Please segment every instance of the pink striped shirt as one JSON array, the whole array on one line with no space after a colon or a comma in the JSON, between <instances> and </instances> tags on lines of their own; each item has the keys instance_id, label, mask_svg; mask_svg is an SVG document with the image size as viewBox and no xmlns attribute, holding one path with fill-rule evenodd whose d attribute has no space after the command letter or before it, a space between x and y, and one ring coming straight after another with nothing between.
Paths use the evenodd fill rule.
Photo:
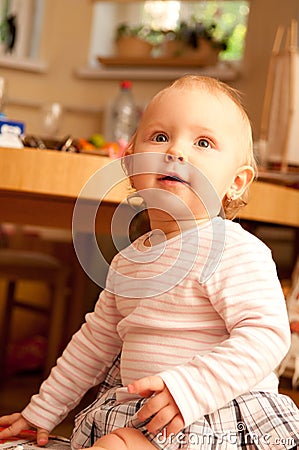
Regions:
<instances>
[{"instance_id":1,"label":"pink striped shirt","mask_svg":"<svg viewBox=\"0 0 299 450\"><path fill-rule=\"evenodd\" d=\"M273 371L287 352L290 340L288 320L284 298L269 249L254 236L245 231L236 223L216 218L210 223L183 233L165 242L148 247L143 246L147 235L142 237L115 257L108 273L106 289L101 294L93 313L87 314L85 323L73 337L48 379L42 384L39 394L34 396L23 412L24 417L32 423L49 430L56 426L79 401L88 389L102 381L117 354L121 351L121 374L123 385L147 375L160 374L178 405L187 426L203 415L216 410L240 394L253 390L277 391L278 381Z\"/></svg>"}]
</instances>

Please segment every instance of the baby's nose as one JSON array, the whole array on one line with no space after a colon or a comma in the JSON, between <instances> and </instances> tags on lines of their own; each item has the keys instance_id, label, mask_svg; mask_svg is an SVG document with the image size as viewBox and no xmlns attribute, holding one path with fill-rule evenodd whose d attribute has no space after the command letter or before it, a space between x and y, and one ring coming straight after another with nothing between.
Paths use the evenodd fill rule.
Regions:
<instances>
[{"instance_id":1,"label":"baby's nose","mask_svg":"<svg viewBox=\"0 0 299 450\"><path fill-rule=\"evenodd\" d=\"M172 153L169 152L165 154L165 161L168 162L177 162L184 163L186 159L183 153L182 152Z\"/></svg>"}]
</instances>

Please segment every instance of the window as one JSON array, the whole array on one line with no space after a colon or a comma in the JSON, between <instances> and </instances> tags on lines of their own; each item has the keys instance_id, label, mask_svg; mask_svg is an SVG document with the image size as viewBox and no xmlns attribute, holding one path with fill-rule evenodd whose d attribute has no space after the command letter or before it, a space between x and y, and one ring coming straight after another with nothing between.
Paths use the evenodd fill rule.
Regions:
<instances>
[{"instance_id":1,"label":"window","mask_svg":"<svg viewBox=\"0 0 299 450\"><path fill-rule=\"evenodd\" d=\"M96 2L94 8L90 55L90 64L95 65L97 55L106 56L113 55L116 27L123 22L132 26L143 25L147 26L154 30L176 30L183 22L191 27L200 24L206 28L213 27L213 38L227 43L227 49L220 54L220 59L227 60L241 60L243 53L247 27L247 21L249 13L249 1L226 1L208 0L199 2L170 0L155 0L134 3L123 2L119 3L113 2Z\"/></svg>"},{"instance_id":2,"label":"window","mask_svg":"<svg viewBox=\"0 0 299 450\"><path fill-rule=\"evenodd\" d=\"M44 0L0 0L0 32L1 56L7 56L11 55L17 58L37 58L39 53L39 43L40 39L43 13L44 4Z\"/></svg>"}]
</instances>

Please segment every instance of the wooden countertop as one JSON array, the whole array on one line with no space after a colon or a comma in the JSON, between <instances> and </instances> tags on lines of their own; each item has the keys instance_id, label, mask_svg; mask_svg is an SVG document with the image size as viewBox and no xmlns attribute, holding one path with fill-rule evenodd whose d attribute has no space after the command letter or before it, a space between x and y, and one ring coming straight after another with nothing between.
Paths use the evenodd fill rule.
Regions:
<instances>
[{"instance_id":1,"label":"wooden countertop","mask_svg":"<svg viewBox=\"0 0 299 450\"><path fill-rule=\"evenodd\" d=\"M119 165L117 174L125 179L124 174L117 161L114 161L107 157L63 152L52 150L43 150L27 148L22 149L6 148L0 148L0 169L1 173L0 182L0 190L9 190L61 197L77 198L82 188L92 175L109 164L113 163L113 166ZM107 194L106 200L118 203L123 197L128 188L128 184L124 182L121 186L117 186ZM100 186L105 181L99 177Z\"/></svg>"},{"instance_id":2,"label":"wooden countertop","mask_svg":"<svg viewBox=\"0 0 299 450\"><path fill-rule=\"evenodd\" d=\"M92 200L98 200L105 192L103 204L106 208L105 213L102 217L108 222L118 204L126 198L129 192L129 185L123 174L119 161L114 162L107 157L72 153L66 153L52 150L0 148L0 221L14 221L18 223L70 228L71 224L72 211L77 198L85 184L100 169L96 177L96 189L92 188L86 191L85 195ZM240 212L239 217L249 220L299 227L299 190L267 182L257 181L252 185L250 193L249 204ZM106 192L106 184L111 184L111 177L123 181L115 184L114 188ZM111 164L109 171L105 169Z\"/></svg>"}]
</instances>

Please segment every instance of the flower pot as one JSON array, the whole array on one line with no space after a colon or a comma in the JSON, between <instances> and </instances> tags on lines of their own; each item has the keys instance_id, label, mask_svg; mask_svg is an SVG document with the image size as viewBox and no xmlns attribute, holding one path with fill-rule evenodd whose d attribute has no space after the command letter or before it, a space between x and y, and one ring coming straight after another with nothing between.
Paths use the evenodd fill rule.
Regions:
<instances>
[{"instance_id":1,"label":"flower pot","mask_svg":"<svg viewBox=\"0 0 299 450\"><path fill-rule=\"evenodd\" d=\"M220 49L216 47L207 39L199 38L198 40L198 44L197 48L185 47L184 56L196 60L197 63L205 66L209 66L217 64L219 55Z\"/></svg>"},{"instance_id":2,"label":"flower pot","mask_svg":"<svg viewBox=\"0 0 299 450\"><path fill-rule=\"evenodd\" d=\"M162 45L162 56L166 58L170 58L183 56L184 54L185 49L182 41L174 39L170 40L166 40Z\"/></svg>"},{"instance_id":3,"label":"flower pot","mask_svg":"<svg viewBox=\"0 0 299 450\"><path fill-rule=\"evenodd\" d=\"M151 56L152 49L152 45L148 42L137 37L133 36L123 36L116 41L116 45L117 55L123 57L147 57Z\"/></svg>"}]
</instances>

